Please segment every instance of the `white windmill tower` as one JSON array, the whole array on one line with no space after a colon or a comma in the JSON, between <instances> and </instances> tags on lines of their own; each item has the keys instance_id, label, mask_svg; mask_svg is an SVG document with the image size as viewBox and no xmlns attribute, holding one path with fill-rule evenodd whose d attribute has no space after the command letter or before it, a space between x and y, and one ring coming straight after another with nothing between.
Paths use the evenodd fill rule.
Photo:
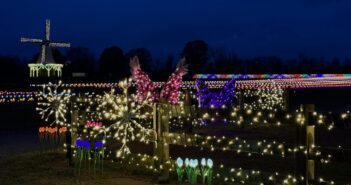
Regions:
<instances>
[{"instance_id":1,"label":"white windmill tower","mask_svg":"<svg viewBox=\"0 0 351 185\"><path fill-rule=\"evenodd\" d=\"M21 38L21 42L24 42L36 44L40 45L41 49L39 57L37 63L28 64L28 65L30 69L30 77L39 77L39 71L46 71L48 78L51 75L53 70L53 76L61 77L63 65L61 64L56 64L53 57L52 52L52 47L66 47L64 48L70 47L70 43L64 42L51 42L50 39L50 20L48 19L46 20L45 31L45 39L41 39Z\"/></svg>"}]
</instances>

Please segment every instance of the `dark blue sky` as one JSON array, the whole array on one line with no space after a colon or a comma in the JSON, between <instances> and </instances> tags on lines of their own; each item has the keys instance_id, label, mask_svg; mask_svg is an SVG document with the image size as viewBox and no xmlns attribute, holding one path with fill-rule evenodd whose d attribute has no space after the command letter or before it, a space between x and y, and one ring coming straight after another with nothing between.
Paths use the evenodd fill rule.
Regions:
<instances>
[{"instance_id":1,"label":"dark blue sky","mask_svg":"<svg viewBox=\"0 0 351 185\"><path fill-rule=\"evenodd\" d=\"M44 30L45 18L51 18L52 30L51 36L53 41L70 41L73 46L84 46L92 49L97 57L104 48L114 45L120 46L126 52L129 48L144 47L150 50L155 58L162 58L170 53L179 54L185 43L190 40L201 39L206 40L211 48L223 47L235 52L242 57L273 55L289 58L296 57L300 54L317 57L321 56L330 57L351 57L351 0L345 0L192 0L62 0L56 1L44 0L13 0L0 3L0 54L12 54L28 58L38 51L36 47L29 44L21 44L19 40L21 36L42 38Z\"/></svg>"}]
</instances>

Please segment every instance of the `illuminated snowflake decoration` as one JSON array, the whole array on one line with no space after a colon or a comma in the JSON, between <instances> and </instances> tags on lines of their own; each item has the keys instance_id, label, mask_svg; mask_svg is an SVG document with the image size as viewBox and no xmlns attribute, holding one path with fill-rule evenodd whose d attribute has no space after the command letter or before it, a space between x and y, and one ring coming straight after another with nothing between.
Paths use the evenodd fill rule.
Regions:
<instances>
[{"instance_id":1,"label":"illuminated snowflake decoration","mask_svg":"<svg viewBox=\"0 0 351 185\"><path fill-rule=\"evenodd\" d=\"M119 83L119 85L122 89L124 93L120 94L116 93L114 89L102 96L100 101L100 105L98 109L104 119L112 121L114 123L99 131L103 133L109 137L106 133L111 133L116 140L121 142L122 146L120 148L117 152L117 157L120 157L131 152L127 144L128 142L133 141L137 139L142 142L149 142L149 138L153 136L154 132L152 129L148 129L146 125L141 123L141 120L145 120L151 116L149 112L144 110L144 108L150 106L147 100L140 104L135 102L137 96L128 94L128 90L131 84L131 80L126 80Z\"/></svg>"},{"instance_id":2,"label":"illuminated snowflake decoration","mask_svg":"<svg viewBox=\"0 0 351 185\"><path fill-rule=\"evenodd\" d=\"M252 99L254 100L250 103L244 103L245 109L262 110L273 110L282 109L283 107L283 96L284 90L277 85L273 80L269 88L259 88L256 90L248 90L244 92L244 97L248 99Z\"/></svg>"},{"instance_id":3,"label":"illuminated snowflake decoration","mask_svg":"<svg viewBox=\"0 0 351 185\"><path fill-rule=\"evenodd\" d=\"M48 86L43 86L43 91L38 95L43 98L43 102L38 102L38 106L36 109L44 120L47 122L53 118L53 122L49 125L57 124L62 126L67 125L67 121L66 116L68 105L69 101L70 103L71 91L65 89L60 92L58 92L59 88L61 87L62 83L61 81L58 82L60 83L56 84L49 83Z\"/></svg>"}]
</instances>

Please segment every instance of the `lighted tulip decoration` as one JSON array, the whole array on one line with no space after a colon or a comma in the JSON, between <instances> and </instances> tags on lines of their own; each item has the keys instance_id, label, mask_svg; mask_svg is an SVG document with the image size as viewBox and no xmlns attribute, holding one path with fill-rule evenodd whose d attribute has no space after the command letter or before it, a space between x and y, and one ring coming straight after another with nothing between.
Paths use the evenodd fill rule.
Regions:
<instances>
[{"instance_id":1,"label":"lighted tulip decoration","mask_svg":"<svg viewBox=\"0 0 351 185\"><path fill-rule=\"evenodd\" d=\"M81 166L82 161L90 160L90 142L87 140L83 140L79 138L76 141L76 160L75 167L79 177L80 176L80 172Z\"/></svg>"},{"instance_id":2,"label":"lighted tulip decoration","mask_svg":"<svg viewBox=\"0 0 351 185\"><path fill-rule=\"evenodd\" d=\"M176 161L177 168L176 170L179 184L183 183L182 182L184 170L183 167L183 161L182 159L178 157Z\"/></svg>"},{"instance_id":3,"label":"lighted tulip decoration","mask_svg":"<svg viewBox=\"0 0 351 185\"><path fill-rule=\"evenodd\" d=\"M206 183L207 171L206 159L204 158L202 158L201 161L201 168L202 180L202 184L205 184Z\"/></svg>"},{"instance_id":4,"label":"lighted tulip decoration","mask_svg":"<svg viewBox=\"0 0 351 185\"><path fill-rule=\"evenodd\" d=\"M78 138L76 141L76 151L75 155L76 157L76 161L75 165L78 176L80 176L80 171L82 164L83 160L86 168L87 164L85 163L88 163L89 171L90 173L90 165L93 154L94 160L94 175L96 171L96 166L98 163L98 167L102 170L100 171L103 172L103 168L104 150L104 141L95 141L92 146L91 144L92 144L89 140L85 140Z\"/></svg>"},{"instance_id":5,"label":"lighted tulip decoration","mask_svg":"<svg viewBox=\"0 0 351 185\"><path fill-rule=\"evenodd\" d=\"M191 164L189 164L191 168L191 178L189 179L189 183L192 185L198 184L197 183L197 176L199 171L198 166L198 161L197 159L193 160L191 158L190 163Z\"/></svg>"},{"instance_id":6,"label":"lighted tulip decoration","mask_svg":"<svg viewBox=\"0 0 351 185\"><path fill-rule=\"evenodd\" d=\"M95 176L96 168L97 163L98 165L98 166L101 170L102 174L103 172L103 164L104 154L105 156L104 151L104 141L96 141L94 144L94 174Z\"/></svg>"},{"instance_id":7,"label":"lighted tulip decoration","mask_svg":"<svg viewBox=\"0 0 351 185\"><path fill-rule=\"evenodd\" d=\"M64 141L65 137L65 133L67 130L67 128L65 127L39 127L39 140L45 147L44 143L47 142L49 142L53 147L57 147L61 146Z\"/></svg>"},{"instance_id":8,"label":"lighted tulip decoration","mask_svg":"<svg viewBox=\"0 0 351 185\"><path fill-rule=\"evenodd\" d=\"M178 176L178 180L179 184L181 184L183 179L184 167L187 175L188 180L190 185L196 185L197 183L197 177L199 174L200 170L198 166L199 166L199 161L196 159L190 159L186 158L183 163L182 159L178 157L176 161L177 168L176 171ZM202 184L206 184L207 181L207 185L212 185L212 177L213 169L212 171L213 164L213 160L209 159L202 158L201 161L201 166Z\"/></svg>"},{"instance_id":9,"label":"lighted tulip decoration","mask_svg":"<svg viewBox=\"0 0 351 185\"><path fill-rule=\"evenodd\" d=\"M205 174L207 181L207 185L211 185L212 183L212 178L213 180L212 175L213 171L212 166L213 168L213 163L212 159L207 159L207 169L205 173Z\"/></svg>"},{"instance_id":10,"label":"lighted tulip decoration","mask_svg":"<svg viewBox=\"0 0 351 185\"><path fill-rule=\"evenodd\" d=\"M185 165L187 177L190 183L191 178L192 174L191 176L192 173L192 170L190 166L190 160L187 158L186 158L184 163Z\"/></svg>"}]
</instances>

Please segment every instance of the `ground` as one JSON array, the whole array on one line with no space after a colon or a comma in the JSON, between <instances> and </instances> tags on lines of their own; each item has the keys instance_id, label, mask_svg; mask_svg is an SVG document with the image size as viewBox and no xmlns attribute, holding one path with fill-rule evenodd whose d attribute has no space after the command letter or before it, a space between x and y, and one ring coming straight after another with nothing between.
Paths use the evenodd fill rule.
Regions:
<instances>
[{"instance_id":1,"label":"ground","mask_svg":"<svg viewBox=\"0 0 351 185\"><path fill-rule=\"evenodd\" d=\"M74 172L74 168L68 166L64 153L60 152L47 152L41 153L37 151L33 152L25 153L3 159L0 163L0 184L3 185L56 185L69 185L73 184L90 185L96 184L111 185L150 185L155 184L152 178L148 178L146 175L140 174L136 175L129 172L117 169L115 170L107 170L112 167L107 162L104 174L98 173L94 176L93 172L89 173L87 169L83 171L81 177L76 176ZM117 164L114 168L118 168Z\"/></svg>"},{"instance_id":2,"label":"ground","mask_svg":"<svg viewBox=\"0 0 351 185\"><path fill-rule=\"evenodd\" d=\"M154 185L154 179L149 177L144 174L134 174L119 168L119 166L109 162L105 162L105 172L102 174L96 174L95 178L92 173L83 172L81 178L75 177L74 169L73 167L69 167L64 153L55 150L45 149L45 151L41 150L37 134L30 131L21 132L9 131L0 131L0 185L70 185L74 184L87 185L99 184L108 185Z\"/></svg>"}]
</instances>

